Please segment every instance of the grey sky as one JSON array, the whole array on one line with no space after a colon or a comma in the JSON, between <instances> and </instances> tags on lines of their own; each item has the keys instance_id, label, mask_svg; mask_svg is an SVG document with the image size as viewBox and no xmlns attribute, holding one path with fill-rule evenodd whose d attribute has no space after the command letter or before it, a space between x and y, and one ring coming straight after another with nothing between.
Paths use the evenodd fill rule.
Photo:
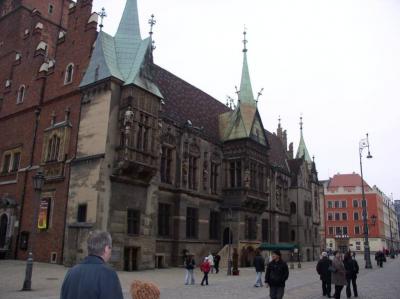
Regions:
<instances>
[{"instance_id":1,"label":"grey sky","mask_svg":"<svg viewBox=\"0 0 400 299\"><path fill-rule=\"evenodd\" d=\"M400 4L398 0L330 0L295 0L291 1L273 0L138 0L142 37L148 35L149 28L148 19L153 12L158 20L153 32L157 48L154 54L156 63L225 103L227 95L234 96L235 85L240 85L242 58L242 35L244 23L248 31L248 59L254 94L264 87L259 107L264 125L270 131L276 131L279 114L282 119L282 126L288 130L288 139L294 142L296 150L299 140L299 117L302 112L304 119L304 136L310 155L315 155L320 179L325 179L337 173L359 172L358 142L369 131L372 159L363 161L365 180L371 185L376 185L388 195L393 194L395 199L400 199L400 164L396 158L400 147L399 131L400 125ZM104 5L108 15L104 22L106 32L113 34L116 30L126 0L94 0L94 10L99 11Z\"/></svg>"}]
</instances>

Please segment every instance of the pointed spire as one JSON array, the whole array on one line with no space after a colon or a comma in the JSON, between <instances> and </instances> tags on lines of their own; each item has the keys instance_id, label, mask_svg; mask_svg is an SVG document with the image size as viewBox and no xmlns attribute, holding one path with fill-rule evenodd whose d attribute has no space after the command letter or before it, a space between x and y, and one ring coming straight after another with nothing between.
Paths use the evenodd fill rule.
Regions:
<instances>
[{"instance_id":1,"label":"pointed spire","mask_svg":"<svg viewBox=\"0 0 400 299\"><path fill-rule=\"evenodd\" d=\"M248 42L246 38L247 33L245 27L245 31L243 32L244 38L243 42L244 46L243 51L243 62L242 73L240 89L239 98L240 103L244 103L254 105L256 105L256 101L254 99L251 83L247 59L247 44Z\"/></svg>"},{"instance_id":2,"label":"pointed spire","mask_svg":"<svg viewBox=\"0 0 400 299\"><path fill-rule=\"evenodd\" d=\"M309 154L304 140L303 133L303 118L301 115L300 120L300 133L301 133L299 145L296 156L296 158L304 158L306 162L312 163L312 161Z\"/></svg>"},{"instance_id":3,"label":"pointed spire","mask_svg":"<svg viewBox=\"0 0 400 299\"><path fill-rule=\"evenodd\" d=\"M126 0L126 4L117 32L115 36L117 39L122 38L132 40L141 40L139 21L137 4L137 0Z\"/></svg>"}]
</instances>

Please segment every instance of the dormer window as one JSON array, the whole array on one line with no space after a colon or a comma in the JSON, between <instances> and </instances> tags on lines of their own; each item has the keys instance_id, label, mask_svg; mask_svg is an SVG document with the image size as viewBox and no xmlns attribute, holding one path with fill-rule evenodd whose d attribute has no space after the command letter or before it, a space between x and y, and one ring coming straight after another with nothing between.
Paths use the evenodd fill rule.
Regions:
<instances>
[{"instance_id":1,"label":"dormer window","mask_svg":"<svg viewBox=\"0 0 400 299\"><path fill-rule=\"evenodd\" d=\"M41 41L38 45L36 49L36 51L42 50L45 51L47 50L47 44L43 41Z\"/></svg>"},{"instance_id":2,"label":"dormer window","mask_svg":"<svg viewBox=\"0 0 400 299\"><path fill-rule=\"evenodd\" d=\"M6 79L5 86L6 88L10 88L11 86L12 81L8 79L7 81Z\"/></svg>"},{"instance_id":3,"label":"dormer window","mask_svg":"<svg viewBox=\"0 0 400 299\"><path fill-rule=\"evenodd\" d=\"M74 70L74 64L72 63L70 63L66 68L64 83L64 85L71 83L72 83Z\"/></svg>"},{"instance_id":4,"label":"dormer window","mask_svg":"<svg viewBox=\"0 0 400 299\"><path fill-rule=\"evenodd\" d=\"M17 100L17 104L19 104L23 103L24 99L25 91L25 85L21 85L18 90Z\"/></svg>"},{"instance_id":5,"label":"dormer window","mask_svg":"<svg viewBox=\"0 0 400 299\"><path fill-rule=\"evenodd\" d=\"M15 61L19 61L20 60L22 56L21 53L17 52L15 57Z\"/></svg>"}]
</instances>

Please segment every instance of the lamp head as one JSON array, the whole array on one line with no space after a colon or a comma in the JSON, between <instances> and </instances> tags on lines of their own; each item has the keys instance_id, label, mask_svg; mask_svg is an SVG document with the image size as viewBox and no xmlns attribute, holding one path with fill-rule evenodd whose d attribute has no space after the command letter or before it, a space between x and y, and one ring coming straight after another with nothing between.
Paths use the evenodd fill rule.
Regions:
<instances>
[{"instance_id":1,"label":"lamp head","mask_svg":"<svg viewBox=\"0 0 400 299\"><path fill-rule=\"evenodd\" d=\"M368 154L366 158L368 159L372 159L373 157L370 153L369 151Z\"/></svg>"},{"instance_id":2,"label":"lamp head","mask_svg":"<svg viewBox=\"0 0 400 299\"><path fill-rule=\"evenodd\" d=\"M45 181L45 177L41 169L39 169L35 175L33 177L33 182L34 190L37 191L41 191L43 187Z\"/></svg>"}]
</instances>

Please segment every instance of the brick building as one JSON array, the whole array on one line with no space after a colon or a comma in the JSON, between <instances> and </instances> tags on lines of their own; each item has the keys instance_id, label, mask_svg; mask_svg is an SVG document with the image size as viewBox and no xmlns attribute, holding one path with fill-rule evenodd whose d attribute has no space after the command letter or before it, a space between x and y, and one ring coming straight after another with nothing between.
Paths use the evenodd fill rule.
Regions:
<instances>
[{"instance_id":1,"label":"brick building","mask_svg":"<svg viewBox=\"0 0 400 299\"><path fill-rule=\"evenodd\" d=\"M112 36L102 31L97 32L97 14L91 13L91 0L71 1L1 1L0 37L0 65L7 71L0 74L1 93L0 98L0 139L1 168L0 183L0 248L6 257L25 258L27 246L32 241L33 207L39 208L42 216L39 231L33 235L35 260L74 264L86 254L85 242L88 231L96 228L110 231L113 238L113 255L111 261L116 268L130 270L178 265L187 251L193 252L198 259L211 252L219 252L225 262L230 244L239 251L241 266L251 265L255 249L261 242L298 244L303 259L316 259L320 250L318 228L320 187L315 163L311 160L304 142L302 128L299 148L295 160L293 156L293 144L287 145L287 134L279 124L276 134L265 130L253 94L247 60L247 48L244 42L242 76L237 104L227 106L159 66L153 63L152 35L141 39L136 0L128 0L116 35ZM39 203L35 198L32 186L32 176L40 166L45 171L46 181Z\"/></svg>"},{"instance_id":2,"label":"brick building","mask_svg":"<svg viewBox=\"0 0 400 299\"><path fill-rule=\"evenodd\" d=\"M70 163L76 153L76 139L79 122L81 96L78 87L88 63L96 36L97 23L96 15L92 15L91 1L64 1L26 0L16 1L7 0L0 2L0 165L0 205L1 225L0 254L4 257L25 259L29 242L33 242L35 260L60 263L62 259ZM47 177L40 200L35 197L32 184L32 177L40 166ZM39 228L33 222L35 206L40 212L43 218ZM31 232L33 224L36 231L33 237Z\"/></svg>"}]
</instances>

